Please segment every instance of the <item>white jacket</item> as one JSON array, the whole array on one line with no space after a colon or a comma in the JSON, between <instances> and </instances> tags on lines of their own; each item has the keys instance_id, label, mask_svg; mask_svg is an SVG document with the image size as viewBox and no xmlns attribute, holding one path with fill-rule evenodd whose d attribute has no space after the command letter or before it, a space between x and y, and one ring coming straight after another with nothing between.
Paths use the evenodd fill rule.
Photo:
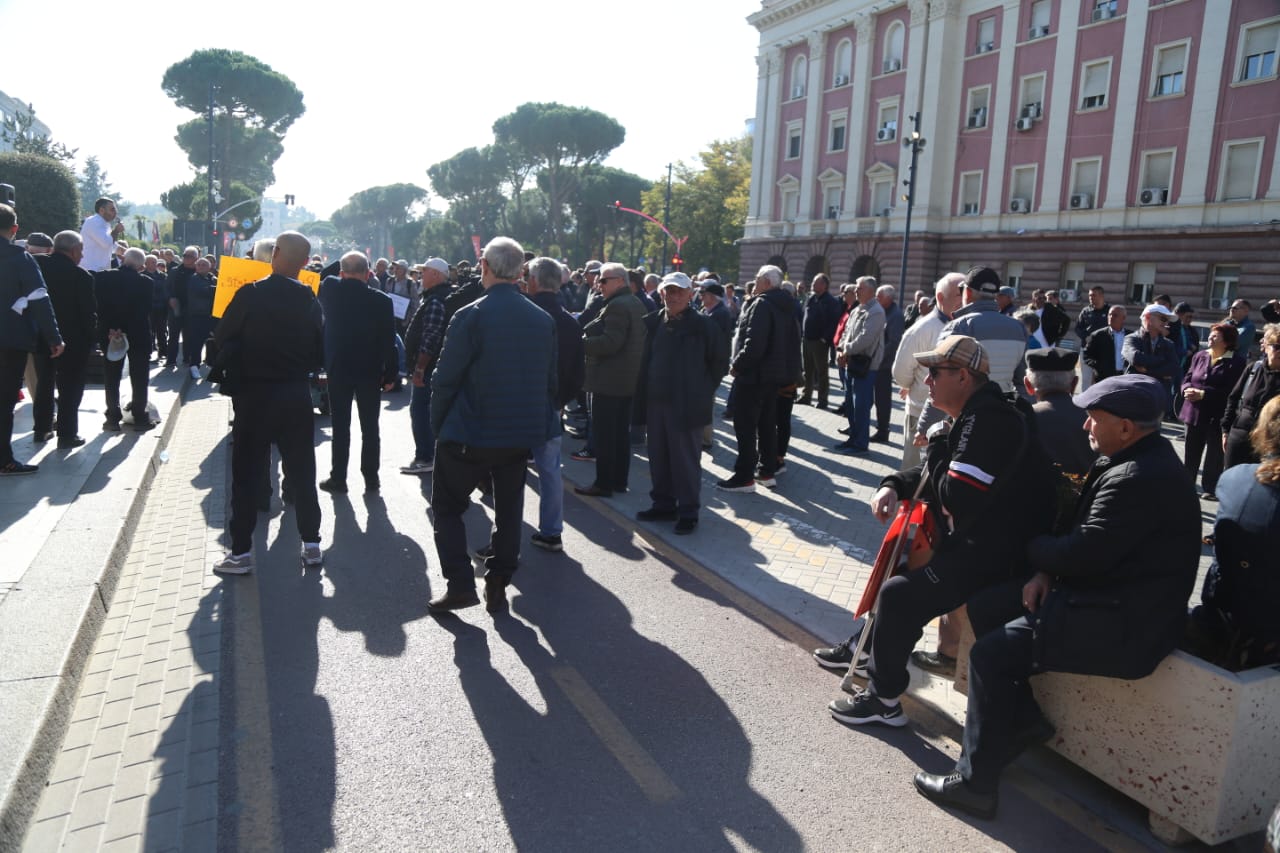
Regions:
<instances>
[{"instance_id":1,"label":"white jacket","mask_svg":"<svg viewBox=\"0 0 1280 853\"><path fill-rule=\"evenodd\" d=\"M925 381L929 370L916 361L913 354L933 350L947 320L937 307L927 315L919 319L904 331L892 368L892 373L895 384L908 390L907 411L909 416L918 418L929 395L929 389Z\"/></svg>"}]
</instances>

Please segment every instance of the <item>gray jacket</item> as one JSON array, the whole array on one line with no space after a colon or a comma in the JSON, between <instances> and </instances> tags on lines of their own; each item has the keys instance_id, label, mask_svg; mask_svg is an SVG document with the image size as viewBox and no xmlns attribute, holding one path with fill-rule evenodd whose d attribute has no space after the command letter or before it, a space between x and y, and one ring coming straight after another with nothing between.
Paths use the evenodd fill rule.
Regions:
<instances>
[{"instance_id":1,"label":"gray jacket","mask_svg":"<svg viewBox=\"0 0 1280 853\"><path fill-rule=\"evenodd\" d=\"M870 357L869 371L879 370L884 359L886 318L884 310L876 299L872 298L864 305L860 305L854 308L845 326L844 335L841 340L839 350L844 356L864 355Z\"/></svg>"}]
</instances>

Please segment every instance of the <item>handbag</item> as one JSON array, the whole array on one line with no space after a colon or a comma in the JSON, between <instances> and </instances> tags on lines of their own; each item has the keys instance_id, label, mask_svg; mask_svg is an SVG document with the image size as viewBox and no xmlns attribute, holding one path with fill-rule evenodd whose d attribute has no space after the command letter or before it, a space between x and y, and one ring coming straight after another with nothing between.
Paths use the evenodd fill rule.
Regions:
<instances>
[{"instance_id":1,"label":"handbag","mask_svg":"<svg viewBox=\"0 0 1280 853\"><path fill-rule=\"evenodd\" d=\"M871 356L863 354L857 354L848 356L847 363L847 370L852 377L859 378L863 378L868 375L871 361Z\"/></svg>"}]
</instances>

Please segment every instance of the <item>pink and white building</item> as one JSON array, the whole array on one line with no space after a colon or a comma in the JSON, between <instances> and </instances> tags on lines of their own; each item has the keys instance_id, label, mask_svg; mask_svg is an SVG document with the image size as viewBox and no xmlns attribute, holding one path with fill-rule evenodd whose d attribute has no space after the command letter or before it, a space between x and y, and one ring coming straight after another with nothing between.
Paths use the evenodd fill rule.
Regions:
<instances>
[{"instance_id":1,"label":"pink and white building","mask_svg":"<svg viewBox=\"0 0 1280 853\"><path fill-rule=\"evenodd\" d=\"M1267 0L766 0L748 20L761 32L751 197L740 254L744 277L766 262L778 263L795 280L826 270L839 282L869 273L899 285L911 150L904 146L917 111L926 145L919 154L905 289L927 288L943 272L990 264L1021 289L1058 287L1083 303L1088 286L1103 285L1110 301L1146 302L1154 292L1189 301L1206 319L1238 295L1258 305L1280 294L1280 2Z\"/></svg>"}]
</instances>

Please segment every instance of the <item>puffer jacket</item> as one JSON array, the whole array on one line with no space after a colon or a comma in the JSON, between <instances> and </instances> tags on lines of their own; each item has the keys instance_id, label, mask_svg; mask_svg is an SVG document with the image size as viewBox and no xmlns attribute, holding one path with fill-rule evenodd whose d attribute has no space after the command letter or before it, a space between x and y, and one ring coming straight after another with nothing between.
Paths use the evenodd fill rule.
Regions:
<instances>
[{"instance_id":1,"label":"puffer jacket","mask_svg":"<svg viewBox=\"0 0 1280 853\"><path fill-rule=\"evenodd\" d=\"M644 351L646 332L644 322L645 311L642 303L630 290L623 288L605 301L598 315L584 326L585 375L584 390L611 396L628 397L635 395Z\"/></svg>"}]
</instances>

